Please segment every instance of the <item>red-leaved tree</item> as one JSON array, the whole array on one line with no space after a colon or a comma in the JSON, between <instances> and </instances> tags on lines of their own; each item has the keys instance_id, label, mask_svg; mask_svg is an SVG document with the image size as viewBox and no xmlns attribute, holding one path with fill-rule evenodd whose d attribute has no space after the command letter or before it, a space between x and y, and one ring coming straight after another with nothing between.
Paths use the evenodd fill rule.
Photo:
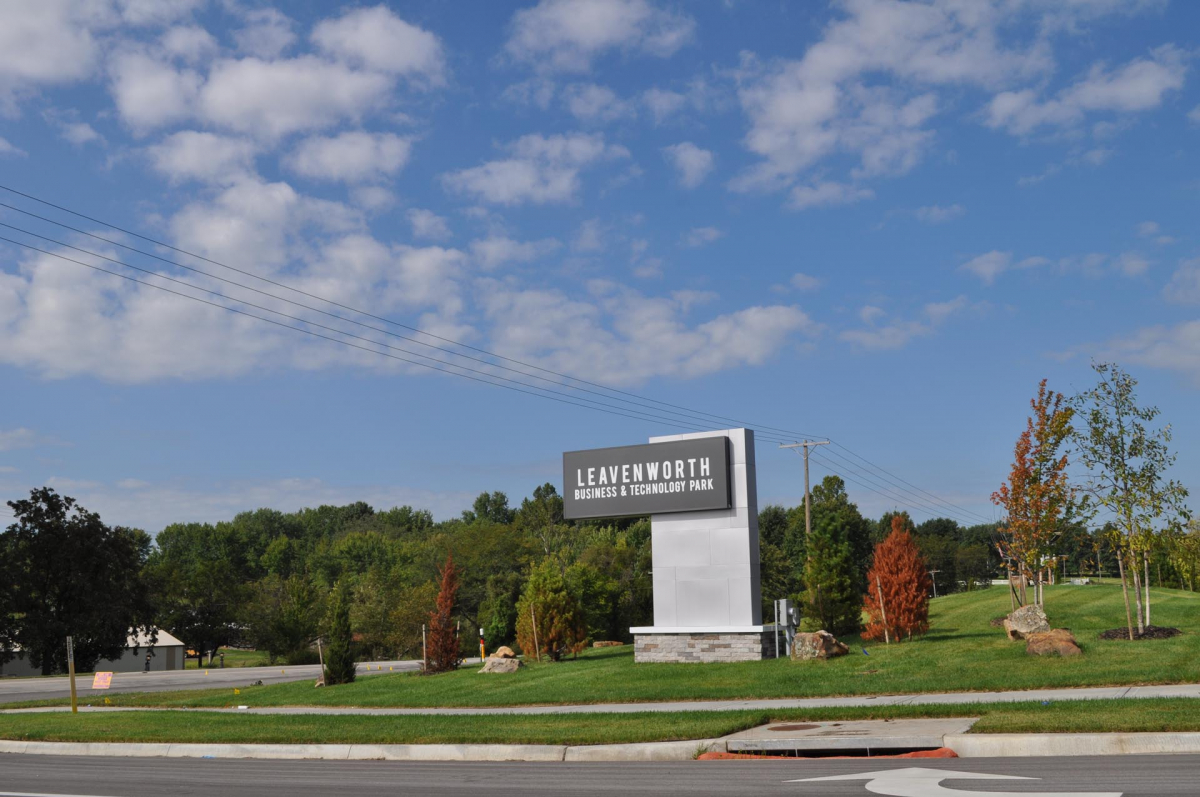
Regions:
<instances>
[{"instance_id":1,"label":"red-leaved tree","mask_svg":"<svg viewBox=\"0 0 1200 797\"><path fill-rule=\"evenodd\" d=\"M892 531L886 539L875 547L873 564L867 575L868 591L864 598L864 610L869 616L868 623L862 637L868 640L888 639L892 640L911 639L914 634L924 634L928 629L928 607L931 579L924 560L911 534L907 529L904 516L898 515L892 518Z\"/></svg>"},{"instance_id":2,"label":"red-leaved tree","mask_svg":"<svg viewBox=\"0 0 1200 797\"><path fill-rule=\"evenodd\" d=\"M441 586L437 597L436 608L430 615L430 626L427 644L428 664L428 672L443 672L457 668L459 662L460 646L456 627L453 618L457 592L459 588L458 572L451 553L441 571Z\"/></svg>"}]
</instances>

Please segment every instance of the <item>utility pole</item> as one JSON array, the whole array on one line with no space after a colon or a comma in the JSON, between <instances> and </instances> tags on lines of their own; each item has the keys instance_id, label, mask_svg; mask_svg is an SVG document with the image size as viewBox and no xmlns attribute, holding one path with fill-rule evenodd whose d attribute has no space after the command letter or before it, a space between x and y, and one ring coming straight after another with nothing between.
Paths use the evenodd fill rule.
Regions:
<instances>
[{"instance_id":1,"label":"utility pole","mask_svg":"<svg viewBox=\"0 0 1200 797\"><path fill-rule=\"evenodd\" d=\"M933 577L941 570L930 570L929 573L931 577L931 581L933 588L933 597L936 598L938 597L937 592L936 578Z\"/></svg>"},{"instance_id":2,"label":"utility pole","mask_svg":"<svg viewBox=\"0 0 1200 797\"><path fill-rule=\"evenodd\" d=\"M811 507L809 475L809 453L810 447L830 444L829 440L823 441L807 441L791 444L781 444L779 448L788 449L801 449L804 461L805 523L805 537L806 545L811 532Z\"/></svg>"}]
</instances>

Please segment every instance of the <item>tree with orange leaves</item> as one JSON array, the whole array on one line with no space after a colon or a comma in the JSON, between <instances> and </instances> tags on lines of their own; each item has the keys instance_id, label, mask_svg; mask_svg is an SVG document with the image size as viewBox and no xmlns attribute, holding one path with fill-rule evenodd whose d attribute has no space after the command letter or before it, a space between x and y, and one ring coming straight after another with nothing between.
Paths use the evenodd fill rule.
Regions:
<instances>
[{"instance_id":1,"label":"tree with orange leaves","mask_svg":"<svg viewBox=\"0 0 1200 797\"><path fill-rule=\"evenodd\" d=\"M1047 389L1047 380L1040 381L1037 396L1029 402L1033 413L1027 420L1027 427L1017 440L1009 479L992 496L992 502L1006 510L1006 517L1001 528L1000 552L1002 557L1015 565L1023 583L1031 579L1035 586L1035 603L1043 604L1042 575L1054 541L1075 510L1075 496L1067 475L1068 457L1062 449L1072 432L1071 422L1074 412L1062 394Z\"/></svg>"},{"instance_id":2,"label":"tree with orange leaves","mask_svg":"<svg viewBox=\"0 0 1200 797\"><path fill-rule=\"evenodd\" d=\"M907 528L905 516L897 515L892 518L892 530L886 539L875 547L873 564L867 575L868 590L864 598L864 610L868 616L868 623L862 637L868 640L892 640L911 639L914 634L924 634L928 629L928 603L932 583L924 558Z\"/></svg>"},{"instance_id":3,"label":"tree with orange leaves","mask_svg":"<svg viewBox=\"0 0 1200 797\"><path fill-rule=\"evenodd\" d=\"M454 563L453 555L449 554L445 564L441 571L441 584L436 603L436 607L430 616L430 627L428 643L428 671L434 673L457 669L460 659L460 644L456 626L453 620L456 598L459 585L458 570Z\"/></svg>"}]
</instances>

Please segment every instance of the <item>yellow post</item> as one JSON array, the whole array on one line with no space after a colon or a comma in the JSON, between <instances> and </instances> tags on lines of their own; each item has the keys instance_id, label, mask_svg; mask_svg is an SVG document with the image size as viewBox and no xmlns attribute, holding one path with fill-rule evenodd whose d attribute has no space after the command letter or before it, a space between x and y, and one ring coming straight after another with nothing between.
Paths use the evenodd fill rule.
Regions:
<instances>
[{"instance_id":1,"label":"yellow post","mask_svg":"<svg viewBox=\"0 0 1200 797\"><path fill-rule=\"evenodd\" d=\"M72 713L77 713L77 695L73 648L73 640L71 636L67 636L67 652L71 699L71 709Z\"/></svg>"}]
</instances>

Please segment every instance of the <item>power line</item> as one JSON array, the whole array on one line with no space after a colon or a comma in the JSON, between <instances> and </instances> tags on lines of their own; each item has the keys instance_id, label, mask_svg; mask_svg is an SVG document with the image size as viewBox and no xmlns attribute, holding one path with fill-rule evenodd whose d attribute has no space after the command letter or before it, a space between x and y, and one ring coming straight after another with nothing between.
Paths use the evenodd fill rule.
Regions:
<instances>
[{"instance_id":1,"label":"power line","mask_svg":"<svg viewBox=\"0 0 1200 797\"><path fill-rule=\"evenodd\" d=\"M700 426L699 415L706 419L712 419L757 428L757 436L761 439L771 442L786 442L803 437L810 437L814 435L780 428L757 424L752 422L692 409L681 405L666 402L649 397L607 386L599 383L593 382L549 369L527 362L495 353L482 348L473 346L445 337L377 315L371 313L294 287L282 282L258 275L252 272L244 270L186 250L156 239L110 223L38 197L0 183L0 188L10 193L71 215L114 230L175 252L188 256L260 281L295 293L360 315L403 329L455 346L482 354L500 360L518 365L580 384L569 384L539 376L528 372L480 359L417 339L383 330L371 325L333 313L298 302L237 282L219 277L210 272L195 268L160 256L125 244L66 224L62 222L39 215L15 206L4 203L0 203L4 207L48 223L53 224L113 245L156 259L165 263L189 270L230 284L268 296L276 300L288 303L338 319L344 322L350 323L420 345L428 347L452 356L460 357L484 364L490 367L512 372L528 378L537 379L566 389L587 392L627 404L645 408L650 406L637 401L630 401L630 399L637 399L670 409L662 410L671 415L681 416L683 420ZM452 368L456 368L477 373L481 373L491 379L498 379L515 383L534 390L557 394L558 392L516 380L512 380L490 372L480 372L455 363L451 363L404 349L395 347L390 347L383 343L368 338L364 338L345 331L323 326L306 319L299 318L251 303L213 291L198 287L185 282L175 280L162 274L122 263L127 267L136 269L163 279L179 282L196 290L201 290L227 299L231 301L236 301L298 321L302 323L336 332L338 334L367 341L374 345L389 348L446 365ZM610 414L622 415L640 420L654 419L660 421L667 421L663 416L653 415L642 410L632 410L627 407L621 407L620 410L628 410L632 415L625 412L610 412ZM880 473L891 477L896 475L878 466L838 443L834 442L837 446L853 456L861 460ZM977 513L972 513L944 500L925 490L916 487L907 481L899 479L905 484L932 498L939 503L944 504L980 517ZM614 407L610 405L590 399L579 397L572 394L558 394L562 395L570 395L575 399L589 403L586 405L578 404L574 401L559 399L565 403L570 403L587 408L600 409L589 405L598 404L608 407ZM280 324L270 319L264 319L253 314L235 310L218 304L216 306L242 314L282 326L295 329L286 324ZM96 253L81 249L59 242L54 242L61 245L118 263L120 262ZM50 241L54 240L7 224L4 226ZM579 385L587 385L608 392L600 393L580 387ZM454 371L446 371L440 368L432 369L461 376L467 376ZM75 262L90 268L97 268L88 264L80 263L69 258L61 258L71 262ZM177 293L150 283L141 283L173 293ZM355 348L365 348L359 346L355 346L344 341L334 339L333 342L338 342L347 345L351 345ZM314 334L318 337L325 338L325 336L313 333L309 330L299 329L298 331ZM677 423L667 422L677 428L693 428L681 426ZM33 249L37 247L28 247L28 245L13 241L13 243ZM199 301L205 301L183 294L177 294ZM538 395L544 398L550 398L540 393L534 393L531 395ZM412 363L414 364L429 367L426 363ZM50 252L44 253L57 257L62 257ZM712 420L706 420L702 422L711 425ZM400 359L411 363L403 357L397 358L393 359ZM114 274L118 276L129 278L125 275ZM110 274L104 269L96 269ZM485 380L475 379L474 381L487 381ZM503 384L496 386L508 387ZM630 398L620 398L621 395ZM376 351L372 349L364 349L370 351ZM140 280L132 280L140 283ZM530 392L522 390L518 392ZM490 384L496 383L486 382Z\"/></svg>"},{"instance_id":2,"label":"power line","mask_svg":"<svg viewBox=\"0 0 1200 797\"><path fill-rule=\"evenodd\" d=\"M64 228L192 272L313 312L402 340L475 362L568 389L578 391L680 417L695 422L700 414L695 411L682 412L666 409L570 384L506 366L404 335L280 296L239 282L218 276L210 272L180 263L38 215L1 202L0 207L5 207ZM1 221L0 226L67 248L166 279L172 279L157 272L146 269ZM207 289L184 282L184 284L202 291ZM217 294L235 301L245 301L223 294ZM269 308L247 303L257 308L275 312ZM427 356L405 349L400 349L421 357ZM707 424L713 423L705 418L700 421ZM306 319L295 319L308 323Z\"/></svg>"},{"instance_id":3,"label":"power line","mask_svg":"<svg viewBox=\"0 0 1200 797\"><path fill-rule=\"evenodd\" d=\"M946 517L948 513L937 507L931 506L912 497L892 492L888 488L857 469L852 469L847 466L839 466L815 453L811 455L832 473L837 473L846 478L852 478L845 472L848 470L861 479L868 480L870 485L856 479L850 479L865 488L899 504L918 508L930 514L931 517ZM962 522L963 518L959 516L951 516L957 521Z\"/></svg>"},{"instance_id":4,"label":"power line","mask_svg":"<svg viewBox=\"0 0 1200 797\"><path fill-rule=\"evenodd\" d=\"M107 269L80 261L27 244L0 236L1 240L104 273L214 307L353 348L471 380L585 408L644 421L655 419L578 403L578 402L497 383L484 378L472 376L363 346L306 329L297 327L214 302L193 296ZM677 428L695 431L695 427L690 427L669 423ZM383 343L367 340L375 345L388 347ZM333 330L339 333L354 337L348 333ZM165 279L171 279L162 275L155 275ZM532 390L545 390L534 386ZM498 379L503 377L493 376Z\"/></svg>"},{"instance_id":5,"label":"power line","mask_svg":"<svg viewBox=\"0 0 1200 797\"><path fill-rule=\"evenodd\" d=\"M413 327L291 286L223 263L98 219L18 190L0 183L1 189L41 204L168 249L302 295L401 328L512 363L535 369L542 372L634 398L644 398L655 403L716 419L773 432L791 435L806 436L801 433L690 409L603 385L502 355ZM34 215L9 205L4 205L29 215ZM112 241L107 241L118 246L125 245ZM60 223L46 219L55 225Z\"/></svg>"},{"instance_id":6,"label":"power line","mask_svg":"<svg viewBox=\"0 0 1200 797\"><path fill-rule=\"evenodd\" d=\"M903 483L914 489L943 503L960 510L968 514L982 519L984 523L988 522L985 516L978 513L967 510L950 502L940 498L922 489L915 486L894 474L890 474ZM834 442L834 445L856 458L879 471L886 473L891 473L867 460L839 443Z\"/></svg>"}]
</instances>

